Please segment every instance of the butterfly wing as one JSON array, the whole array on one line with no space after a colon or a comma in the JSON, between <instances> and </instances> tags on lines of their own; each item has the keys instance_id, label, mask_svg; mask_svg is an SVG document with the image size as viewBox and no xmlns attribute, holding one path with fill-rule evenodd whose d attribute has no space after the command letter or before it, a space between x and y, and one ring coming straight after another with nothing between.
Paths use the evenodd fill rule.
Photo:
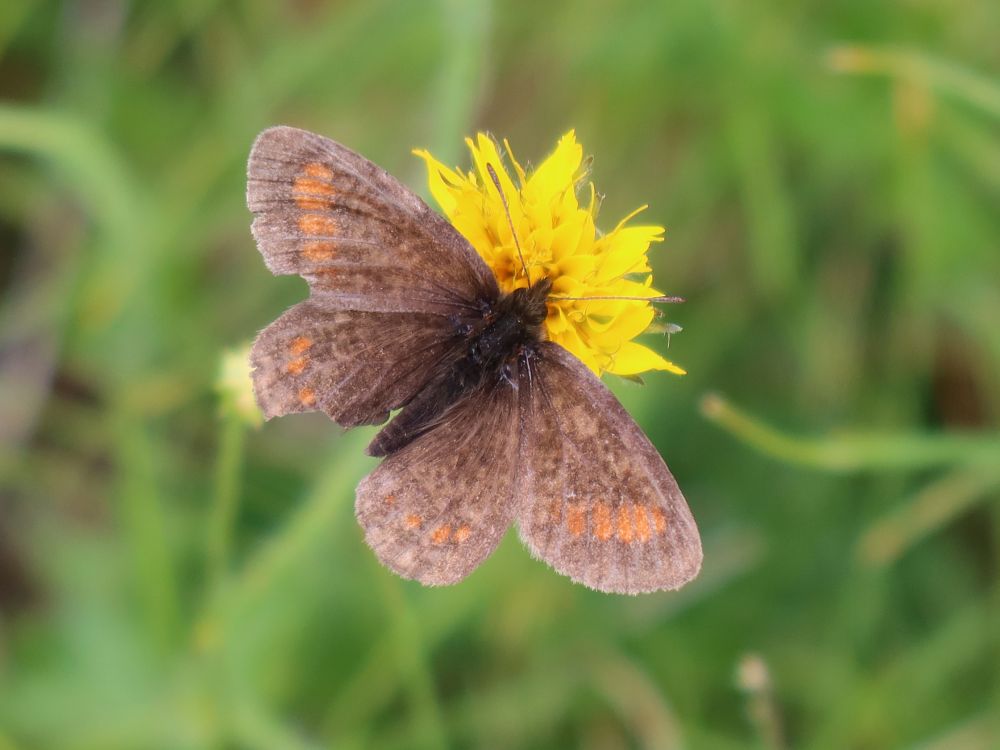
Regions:
<instances>
[{"instance_id":1,"label":"butterfly wing","mask_svg":"<svg viewBox=\"0 0 1000 750\"><path fill-rule=\"evenodd\" d=\"M383 564L403 577L417 580L426 585L442 585L460 582L494 550L514 518L518 423L517 392L504 381L482 389L449 408L436 427L386 459L357 486L356 513L368 543Z\"/></svg>"},{"instance_id":2,"label":"butterfly wing","mask_svg":"<svg viewBox=\"0 0 1000 750\"><path fill-rule=\"evenodd\" d=\"M373 163L327 138L288 126L264 130L253 146L248 165L248 206L255 215L253 232L268 268L276 274L299 274L310 283L311 298L291 309L258 336L251 353L255 391L266 417L320 409L344 426L383 422L389 411L406 403L428 379L433 365L460 343L463 320L480 318L483 300L494 300L499 292L491 272L463 237L413 193Z\"/></svg>"},{"instance_id":3,"label":"butterfly wing","mask_svg":"<svg viewBox=\"0 0 1000 750\"><path fill-rule=\"evenodd\" d=\"M367 424L380 424L387 419L389 411L407 402L427 380L433 363L445 357L458 340L447 328L442 329L440 317L427 313L381 313L341 309L324 295L314 295L294 306L259 334L251 350L254 388L258 402L266 418L292 413L320 410L345 427Z\"/></svg>"},{"instance_id":4,"label":"butterfly wing","mask_svg":"<svg viewBox=\"0 0 1000 750\"><path fill-rule=\"evenodd\" d=\"M341 308L377 312L427 312L448 316L476 310L480 299L494 300L499 292L492 273L468 242L442 217L428 207L421 199L378 166L328 138L290 127L280 126L263 131L255 141L248 164L247 205L255 215L252 231L269 270L276 274L299 274L309 282L313 293L322 293Z\"/></svg>"},{"instance_id":5,"label":"butterfly wing","mask_svg":"<svg viewBox=\"0 0 1000 750\"><path fill-rule=\"evenodd\" d=\"M693 518L679 487L654 446L609 390L581 362L556 344L542 343L535 354L521 358L520 375L521 397L521 432L518 525L521 538L533 554L573 580L600 591L633 594L680 587L699 572L702 556L700 538Z\"/></svg>"}]
</instances>

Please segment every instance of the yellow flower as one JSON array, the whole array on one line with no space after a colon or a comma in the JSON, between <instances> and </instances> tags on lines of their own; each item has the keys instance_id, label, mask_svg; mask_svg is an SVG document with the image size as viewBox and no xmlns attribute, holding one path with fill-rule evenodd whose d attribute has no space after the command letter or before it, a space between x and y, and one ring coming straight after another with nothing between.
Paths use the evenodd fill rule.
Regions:
<instances>
[{"instance_id":1,"label":"yellow flower","mask_svg":"<svg viewBox=\"0 0 1000 750\"><path fill-rule=\"evenodd\" d=\"M596 374L634 375L649 370L665 370L684 375L683 370L633 339L649 327L656 313L647 299L663 294L653 288L647 254L651 242L661 241L664 229L658 226L624 226L645 205L625 218L608 234L595 230L596 190L590 182L588 206L580 206L575 189L587 174L582 166L583 152L572 130L561 138L554 152L529 176L515 159L508 143L504 144L518 181L516 185L503 165L496 143L484 133L466 140L476 168L466 174L446 167L425 150L414 150L427 164L430 191L454 226L463 234L493 271L504 293L549 277L552 283L545 326L547 338L561 345L585 363ZM525 277L503 203L486 165L491 165L500 182L530 278ZM568 298L640 297L644 299L559 299Z\"/></svg>"}]
</instances>

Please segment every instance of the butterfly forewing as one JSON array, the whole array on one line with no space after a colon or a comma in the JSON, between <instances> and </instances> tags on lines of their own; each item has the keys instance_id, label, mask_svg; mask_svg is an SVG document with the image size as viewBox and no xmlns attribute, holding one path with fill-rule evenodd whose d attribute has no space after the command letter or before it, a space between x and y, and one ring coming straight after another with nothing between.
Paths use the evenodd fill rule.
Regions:
<instances>
[{"instance_id":1,"label":"butterfly forewing","mask_svg":"<svg viewBox=\"0 0 1000 750\"><path fill-rule=\"evenodd\" d=\"M702 556L699 534L683 495L655 448L609 390L580 361L554 343L542 343L534 356L522 357L520 371L521 396L521 430L518 525L522 539L534 555L577 582L605 592L633 594L680 587L699 572Z\"/></svg>"},{"instance_id":2,"label":"butterfly forewing","mask_svg":"<svg viewBox=\"0 0 1000 750\"><path fill-rule=\"evenodd\" d=\"M367 541L382 563L398 574L431 585L452 584L464 578L493 551L513 520L515 507L514 488L518 447L518 417L517 392L504 383L482 389L451 407L432 430L389 457L359 484L355 509Z\"/></svg>"},{"instance_id":3,"label":"butterfly forewing","mask_svg":"<svg viewBox=\"0 0 1000 750\"><path fill-rule=\"evenodd\" d=\"M263 132L254 144L248 164L247 204L254 215L253 232L266 263L275 274L299 274L308 280L313 291L330 297L332 303L346 309L377 311L429 312L448 316L476 313L481 300L495 298L498 292L492 273L462 236L418 197L382 169L357 154L324 137L290 127L274 127Z\"/></svg>"}]
</instances>

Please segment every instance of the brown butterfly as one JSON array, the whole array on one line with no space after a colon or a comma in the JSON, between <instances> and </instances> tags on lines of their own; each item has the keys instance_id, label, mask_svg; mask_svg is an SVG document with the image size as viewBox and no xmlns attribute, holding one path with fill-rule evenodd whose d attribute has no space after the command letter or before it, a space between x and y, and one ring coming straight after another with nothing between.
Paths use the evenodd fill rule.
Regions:
<instances>
[{"instance_id":1,"label":"brown butterfly","mask_svg":"<svg viewBox=\"0 0 1000 750\"><path fill-rule=\"evenodd\" d=\"M265 417L319 410L344 427L384 424L393 410L402 409L372 440L368 453L386 458L357 488L356 513L368 544L391 571L431 586L460 582L492 552L513 522L530 552L573 580L602 591L633 594L680 587L698 573L703 555L697 528L677 483L652 444L600 380L569 352L544 337L548 280L504 294L489 268L455 228L384 170L331 139L290 127L274 127L259 134L248 163L248 206L254 214L253 233L268 268L275 274L299 274L310 284L311 297L288 310L257 337L251 353L255 394Z\"/></svg>"}]
</instances>

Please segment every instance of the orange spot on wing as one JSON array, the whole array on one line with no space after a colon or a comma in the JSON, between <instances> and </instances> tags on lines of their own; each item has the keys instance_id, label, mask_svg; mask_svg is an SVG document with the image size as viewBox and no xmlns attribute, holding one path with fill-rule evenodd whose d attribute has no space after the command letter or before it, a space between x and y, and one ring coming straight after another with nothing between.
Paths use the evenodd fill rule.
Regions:
<instances>
[{"instance_id":1,"label":"orange spot on wing","mask_svg":"<svg viewBox=\"0 0 1000 750\"><path fill-rule=\"evenodd\" d=\"M610 507L607 503L599 502L595 504L592 512L594 532L595 537L603 541L607 540L611 537L613 532Z\"/></svg>"},{"instance_id":2,"label":"orange spot on wing","mask_svg":"<svg viewBox=\"0 0 1000 750\"><path fill-rule=\"evenodd\" d=\"M579 504L567 506L566 526L569 531L574 537L578 537L582 535L586 529L586 516L583 508Z\"/></svg>"},{"instance_id":3,"label":"orange spot on wing","mask_svg":"<svg viewBox=\"0 0 1000 750\"><path fill-rule=\"evenodd\" d=\"M309 262L319 262L333 260L336 250L336 243L331 241L312 241L305 244L302 249L302 254Z\"/></svg>"},{"instance_id":4,"label":"orange spot on wing","mask_svg":"<svg viewBox=\"0 0 1000 750\"><path fill-rule=\"evenodd\" d=\"M389 494L385 496L384 500L388 505L392 505L396 502L396 498L394 494Z\"/></svg>"},{"instance_id":5,"label":"orange spot on wing","mask_svg":"<svg viewBox=\"0 0 1000 750\"><path fill-rule=\"evenodd\" d=\"M667 520L664 511L660 508L656 506L651 506L650 510L654 520L654 525L657 535L662 535L665 533L667 526Z\"/></svg>"},{"instance_id":6,"label":"orange spot on wing","mask_svg":"<svg viewBox=\"0 0 1000 750\"><path fill-rule=\"evenodd\" d=\"M431 536L431 541L435 544L442 544L447 541L451 533L451 528L450 524L443 524L434 531Z\"/></svg>"},{"instance_id":7,"label":"orange spot on wing","mask_svg":"<svg viewBox=\"0 0 1000 750\"><path fill-rule=\"evenodd\" d=\"M316 397L314 389L308 387L304 387L298 391L298 399L301 405L309 407L314 405L316 402Z\"/></svg>"},{"instance_id":8,"label":"orange spot on wing","mask_svg":"<svg viewBox=\"0 0 1000 750\"><path fill-rule=\"evenodd\" d=\"M651 535L651 532L646 505L633 505L635 520L635 528L636 536L640 541L644 542L648 541Z\"/></svg>"},{"instance_id":9,"label":"orange spot on wing","mask_svg":"<svg viewBox=\"0 0 1000 750\"><path fill-rule=\"evenodd\" d=\"M306 176L328 180L332 178L334 173L330 168L323 164L318 162L310 162L303 168L303 172Z\"/></svg>"},{"instance_id":10,"label":"orange spot on wing","mask_svg":"<svg viewBox=\"0 0 1000 750\"><path fill-rule=\"evenodd\" d=\"M303 233L310 236L331 236L335 234L337 230L337 225L333 218L327 215L311 213L301 214L298 220L298 226Z\"/></svg>"},{"instance_id":11,"label":"orange spot on wing","mask_svg":"<svg viewBox=\"0 0 1000 750\"><path fill-rule=\"evenodd\" d=\"M336 192L331 185L318 178L306 176L297 178L294 183L292 193L297 205L304 210L320 210L330 208Z\"/></svg>"},{"instance_id":12,"label":"orange spot on wing","mask_svg":"<svg viewBox=\"0 0 1000 750\"><path fill-rule=\"evenodd\" d=\"M294 375L298 375L302 373L308 364L308 357L299 357L289 362L286 367L286 371L290 374Z\"/></svg>"},{"instance_id":13,"label":"orange spot on wing","mask_svg":"<svg viewBox=\"0 0 1000 750\"><path fill-rule=\"evenodd\" d=\"M626 502L619 507L617 514L617 535L620 540L626 543L631 543L633 539L632 519L629 506Z\"/></svg>"},{"instance_id":14,"label":"orange spot on wing","mask_svg":"<svg viewBox=\"0 0 1000 750\"><path fill-rule=\"evenodd\" d=\"M409 528L412 529L419 527L422 523L422 520L420 516L413 514L408 514L404 520L405 525Z\"/></svg>"},{"instance_id":15,"label":"orange spot on wing","mask_svg":"<svg viewBox=\"0 0 1000 750\"><path fill-rule=\"evenodd\" d=\"M310 348L313 344L312 340L304 336L298 336L291 341L289 345L289 351L295 356L302 354Z\"/></svg>"},{"instance_id":16,"label":"orange spot on wing","mask_svg":"<svg viewBox=\"0 0 1000 750\"><path fill-rule=\"evenodd\" d=\"M464 524L455 530L453 537L455 542L460 543L466 540L470 536L471 532L471 528L468 525Z\"/></svg>"}]
</instances>

